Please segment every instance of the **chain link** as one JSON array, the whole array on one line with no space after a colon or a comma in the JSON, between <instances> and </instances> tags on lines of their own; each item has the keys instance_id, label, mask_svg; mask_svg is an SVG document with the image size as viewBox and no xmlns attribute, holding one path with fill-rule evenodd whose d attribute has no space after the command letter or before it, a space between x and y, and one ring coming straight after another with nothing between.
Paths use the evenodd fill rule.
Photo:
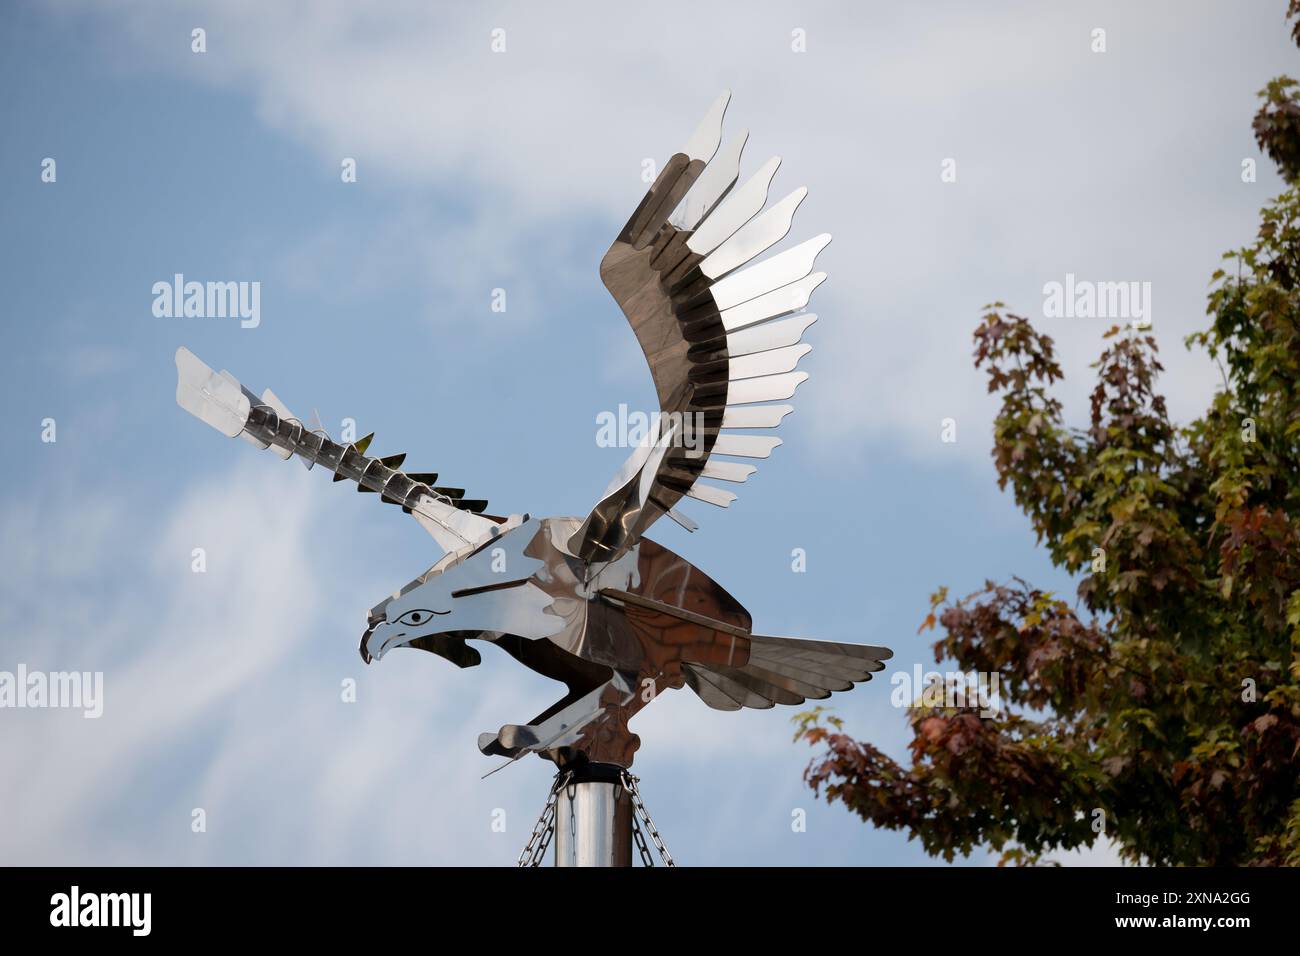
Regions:
<instances>
[{"instance_id":1,"label":"chain link","mask_svg":"<svg viewBox=\"0 0 1300 956\"><path fill-rule=\"evenodd\" d=\"M646 808L638 787L638 778L623 769L620 775L622 785L632 802L634 811L633 826L633 837L643 865L647 867L656 866L645 838L648 834L663 864L668 867L676 866ZM540 867L555 832L558 795L570 781L573 772L565 771L556 775L542 812L517 862L518 867Z\"/></svg>"},{"instance_id":2,"label":"chain link","mask_svg":"<svg viewBox=\"0 0 1300 956\"><path fill-rule=\"evenodd\" d=\"M632 800L635 813L633 824L633 835L644 866L651 867L655 865L647 847L644 835L648 833L663 864L668 867L676 866L646 808L638 788L638 778L625 770L621 770L622 784Z\"/></svg>"},{"instance_id":3,"label":"chain link","mask_svg":"<svg viewBox=\"0 0 1300 956\"><path fill-rule=\"evenodd\" d=\"M517 867L540 867L555 831L556 807L558 795L567 783L572 775L571 771L562 771L556 775L542 812L517 862Z\"/></svg>"},{"instance_id":4,"label":"chain link","mask_svg":"<svg viewBox=\"0 0 1300 956\"><path fill-rule=\"evenodd\" d=\"M633 835L637 850L641 858L643 867L654 867L653 859L650 854L639 822L635 817L633 820Z\"/></svg>"}]
</instances>

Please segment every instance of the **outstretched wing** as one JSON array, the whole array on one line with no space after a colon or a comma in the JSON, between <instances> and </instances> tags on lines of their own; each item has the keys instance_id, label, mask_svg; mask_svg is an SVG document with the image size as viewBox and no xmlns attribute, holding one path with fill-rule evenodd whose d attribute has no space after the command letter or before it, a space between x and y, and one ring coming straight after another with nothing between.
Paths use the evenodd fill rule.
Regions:
<instances>
[{"instance_id":1,"label":"outstretched wing","mask_svg":"<svg viewBox=\"0 0 1300 956\"><path fill-rule=\"evenodd\" d=\"M229 437L239 437L262 449L273 448L278 456L286 460L296 454L308 469L319 463L334 473L334 481L349 479L356 482L357 490L378 493L383 501L398 505L413 516L446 551L456 551L476 543L497 530L498 521L480 514L488 502L464 498L463 489L436 486L437 474L400 471L405 454L376 458L365 455L374 434L348 444L335 443L321 430L308 430L268 388L260 399L226 371L215 372L183 346L175 353L178 373L177 400L181 407Z\"/></svg>"},{"instance_id":2,"label":"outstretched wing","mask_svg":"<svg viewBox=\"0 0 1300 956\"><path fill-rule=\"evenodd\" d=\"M703 479L742 483L756 470L747 460L766 458L781 440L768 434L793 408L783 403L808 376L795 367L811 348L800 339L816 317L801 311L825 273L812 273L815 258L831 239L825 233L750 266L751 262L788 235L794 213L808 191L801 187L763 210L780 158L769 159L746 183L736 188L746 132L720 150L722 119L731 94L723 92L683 150L672 156L602 260L600 276L633 328L650 368L661 409L660 423L643 446L635 451L568 543L571 552L588 561L614 561L660 516L667 513L692 531L695 525L673 509L683 496L726 508L737 495Z\"/></svg>"}]
</instances>

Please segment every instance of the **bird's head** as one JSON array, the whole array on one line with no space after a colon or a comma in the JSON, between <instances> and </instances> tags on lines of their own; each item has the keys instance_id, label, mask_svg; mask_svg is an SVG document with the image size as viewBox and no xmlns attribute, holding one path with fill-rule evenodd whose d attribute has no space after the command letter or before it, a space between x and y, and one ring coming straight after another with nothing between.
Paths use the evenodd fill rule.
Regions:
<instances>
[{"instance_id":1,"label":"bird's head","mask_svg":"<svg viewBox=\"0 0 1300 956\"><path fill-rule=\"evenodd\" d=\"M553 599L530 581L546 565L543 561L523 554L539 531L539 521L528 520L461 553L452 554L370 611L369 625L360 642L360 654L367 663L379 659L394 647L414 645L439 653L466 667L479 661L477 652L464 648L463 639L485 632L517 634L529 638L545 637L561 629L561 620L546 612Z\"/></svg>"}]
</instances>

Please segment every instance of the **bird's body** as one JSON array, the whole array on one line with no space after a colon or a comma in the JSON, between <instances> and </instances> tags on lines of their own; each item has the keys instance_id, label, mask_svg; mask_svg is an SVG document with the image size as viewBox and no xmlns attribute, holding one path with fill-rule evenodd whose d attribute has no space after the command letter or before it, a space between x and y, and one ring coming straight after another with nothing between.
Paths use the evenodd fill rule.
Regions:
<instances>
[{"instance_id":1,"label":"bird's body","mask_svg":"<svg viewBox=\"0 0 1300 956\"><path fill-rule=\"evenodd\" d=\"M755 468L726 458L765 459L780 439L752 435L752 430L775 428L792 408L769 403L789 398L807 375L793 369L809 348L798 341L815 317L801 311L824 274L812 274L813 260L830 236L818 237L740 271L742 266L784 237L805 190L798 190L760 214L778 160L769 161L748 183L734 190L741 151L734 144L715 161L728 94L723 94L685 149L670 160L601 262L601 277L628 319L647 358L662 408L654 426L585 518L495 517L459 489L436 486L437 475L400 471L405 456L367 457L370 437L346 446L303 426L268 389L259 399L226 372L215 373L185 349L177 351L179 404L222 432L323 467L412 514L447 552L442 560L371 610L360 650L367 663L402 645L422 649L468 668L481 659L468 640L494 643L526 666L567 686L569 693L530 722L479 736L482 752L514 758L533 752L564 766L581 759L630 767L638 742L627 721L663 690L688 686L712 708L731 710L823 698L869 678L892 653L882 647L753 635L750 614L728 592L682 557L644 536L650 525L665 514L692 531L696 525L675 507L684 496L726 508L736 496L699 479L744 482ZM697 425L702 441L683 442L684 421Z\"/></svg>"},{"instance_id":2,"label":"bird's body","mask_svg":"<svg viewBox=\"0 0 1300 956\"><path fill-rule=\"evenodd\" d=\"M750 616L736 600L700 570L666 548L644 538L617 561L594 569L564 550L564 543L581 522L576 518L528 519L419 580L372 611L373 626L362 639L362 657L378 658L394 646L410 644L466 665L478 662L465 640L492 641L530 668L567 685L568 694L526 725L507 725L479 741L484 752L516 757L523 747L554 753L562 763L568 753L583 752L592 760L630 765L637 739L627 731L627 721L660 692L693 681L725 680L726 671L743 672L750 660ZM433 621L439 633L411 642L410 626Z\"/></svg>"}]
</instances>

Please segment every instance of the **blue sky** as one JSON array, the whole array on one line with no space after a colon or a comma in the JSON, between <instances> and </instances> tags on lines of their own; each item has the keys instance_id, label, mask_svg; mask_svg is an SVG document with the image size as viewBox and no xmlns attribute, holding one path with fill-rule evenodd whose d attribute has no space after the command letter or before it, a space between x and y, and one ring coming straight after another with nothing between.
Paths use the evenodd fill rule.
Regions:
<instances>
[{"instance_id":1,"label":"blue sky","mask_svg":"<svg viewBox=\"0 0 1300 956\"><path fill-rule=\"evenodd\" d=\"M510 512L585 515L625 453L596 446L596 415L621 403L652 410L653 390L632 333L597 279L598 259L642 193L641 160L676 151L719 89L735 91L726 131L751 129L742 176L775 152L785 157L774 195L809 185L790 242L831 231L802 386L778 448L726 513L697 504L695 536L661 522L652 535L708 571L749 608L759 632L889 645L901 670L931 657L916 629L938 584L962 593L1014 574L1069 591L995 481L989 458L991 407L970 361L970 335L984 303L999 298L1042 322L1062 347L1068 413L1078 421L1106 321L1042 318L1042 284L1065 277L1150 281L1171 409L1185 419L1206 401L1218 371L1180 343L1203 320L1205 284L1221 252L1252 237L1257 210L1279 186L1265 160L1254 183L1242 183L1256 89L1296 65L1279 3L991 5L977 16L963 5L763 4L739 22L695 4L622 12L595 5L219 4L15 3L0 13L5 132L0 144L7 309L3 362L10 482L0 495L4 559L0 669L103 670L106 708L99 721L61 710L0 710L0 861L12 863L510 863L526 839L551 775L534 759L480 781L497 764L476 752L476 733L530 717L553 699L552 686L489 648L477 670L407 651L365 668L355 652L366 609L437 559L438 547L401 512L203 427L175 406L173 353L180 344L259 391L269 385L296 412L378 433L374 446ZM792 709L722 714L679 692L639 716L641 789L676 858L685 863L786 864L929 863L918 846L814 800L799 778L810 752L790 743ZM153 316L151 286L180 272L193 279L261 282L261 324ZM881 680L830 701L851 731L903 756L906 724ZM206 28L208 53L190 52L193 27ZM340 182L342 158L357 159L358 182ZM808 572L791 573L791 549L806 549ZM191 573L192 548L206 549L208 572ZM957 419L957 442L939 441L943 418ZM807 833L791 832L792 809L808 810ZM339 700L343 679L358 680L357 703ZM43 158L57 160L57 183L40 182ZM1088 48L1095 27L1108 31L1104 55ZM492 289L507 290L507 312L490 311ZM957 182L940 181L943 159L957 159ZM206 810L207 832L190 832L193 808ZM57 442L40 441L44 418L57 421ZM793 29L806 30L807 53L790 50ZM506 53L488 48L496 27L506 29ZM506 809L506 833L490 829L494 809Z\"/></svg>"}]
</instances>

